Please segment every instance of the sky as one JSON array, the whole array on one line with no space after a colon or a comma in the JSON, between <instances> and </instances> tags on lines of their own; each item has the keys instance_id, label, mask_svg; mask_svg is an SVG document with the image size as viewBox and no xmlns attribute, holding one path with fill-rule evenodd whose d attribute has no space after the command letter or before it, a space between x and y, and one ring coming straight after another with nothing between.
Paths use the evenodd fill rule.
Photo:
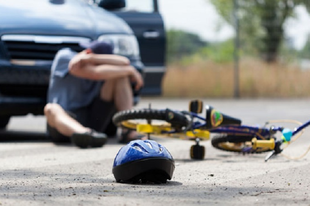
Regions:
<instances>
[{"instance_id":1,"label":"sky","mask_svg":"<svg viewBox=\"0 0 310 206\"><path fill-rule=\"evenodd\" d=\"M176 29L180 29L199 34L200 37L205 40L218 41L234 36L234 29L230 26L224 23L219 16L216 11L212 4L207 1L209 0L159 0L159 8L164 20L166 28L170 29L172 28ZM222 25L221 29L218 25Z\"/></svg>"},{"instance_id":2,"label":"sky","mask_svg":"<svg viewBox=\"0 0 310 206\"><path fill-rule=\"evenodd\" d=\"M159 8L162 15L164 19L166 29L179 29L187 31L198 34L203 40L212 41L221 41L234 36L234 29L230 26L224 23L224 22L218 14L212 4L207 0L159 0ZM306 41L307 37L310 33L310 17L306 10L302 6L297 9L297 18L288 20L285 26L287 34L295 48L300 49L302 48Z\"/></svg>"}]
</instances>

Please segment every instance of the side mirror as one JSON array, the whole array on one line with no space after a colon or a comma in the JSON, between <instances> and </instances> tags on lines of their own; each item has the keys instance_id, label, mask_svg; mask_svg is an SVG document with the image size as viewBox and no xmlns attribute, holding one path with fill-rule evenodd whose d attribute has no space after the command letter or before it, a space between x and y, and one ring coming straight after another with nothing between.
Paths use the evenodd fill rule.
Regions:
<instances>
[{"instance_id":1,"label":"side mirror","mask_svg":"<svg viewBox=\"0 0 310 206\"><path fill-rule=\"evenodd\" d=\"M115 10L123 8L127 5L126 4L125 0L101 0L98 5L98 6L103 8L107 10Z\"/></svg>"}]
</instances>

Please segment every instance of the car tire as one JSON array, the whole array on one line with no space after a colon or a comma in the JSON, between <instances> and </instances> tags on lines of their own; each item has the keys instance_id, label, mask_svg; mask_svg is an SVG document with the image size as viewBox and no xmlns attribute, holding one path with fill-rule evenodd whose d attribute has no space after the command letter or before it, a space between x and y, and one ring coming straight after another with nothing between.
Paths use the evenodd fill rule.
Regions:
<instances>
[{"instance_id":1,"label":"car tire","mask_svg":"<svg viewBox=\"0 0 310 206\"><path fill-rule=\"evenodd\" d=\"M0 116L0 129L5 129L8 123L9 123L10 117L11 116Z\"/></svg>"}]
</instances>

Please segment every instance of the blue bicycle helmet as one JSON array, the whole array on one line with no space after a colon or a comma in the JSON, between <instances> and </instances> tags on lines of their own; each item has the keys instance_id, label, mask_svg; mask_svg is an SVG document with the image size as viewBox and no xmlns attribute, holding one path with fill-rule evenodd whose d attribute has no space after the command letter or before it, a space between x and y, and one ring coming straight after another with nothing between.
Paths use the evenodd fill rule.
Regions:
<instances>
[{"instance_id":1,"label":"blue bicycle helmet","mask_svg":"<svg viewBox=\"0 0 310 206\"><path fill-rule=\"evenodd\" d=\"M117 182L132 183L144 183L148 182L157 183L166 183L167 179L171 180L175 167L173 158L169 152L166 148L155 141L151 140L136 140L132 141L125 146L120 149L116 156L114 160L113 168L112 172Z\"/></svg>"}]
</instances>

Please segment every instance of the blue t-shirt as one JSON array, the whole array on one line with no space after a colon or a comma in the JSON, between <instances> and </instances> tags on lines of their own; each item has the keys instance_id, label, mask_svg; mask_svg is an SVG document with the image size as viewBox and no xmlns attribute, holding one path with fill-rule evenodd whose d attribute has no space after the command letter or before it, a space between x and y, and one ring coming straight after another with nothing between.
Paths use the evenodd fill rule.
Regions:
<instances>
[{"instance_id":1,"label":"blue t-shirt","mask_svg":"<svg viewBox=\"0 0 310 206\"><path fill-rule=\"evenodd\" d=\"M52 103L57 103L62 106L63 110L70 111L89 105L95 97L99 96L100 91L103 81L98 81L85 79L74 76L69 73L68 65L70 61L77 53L69 48L65 48L58 51L55 57L52 65L49 85L48 92L47 102Z\"/></svg>"}]
</instances>

